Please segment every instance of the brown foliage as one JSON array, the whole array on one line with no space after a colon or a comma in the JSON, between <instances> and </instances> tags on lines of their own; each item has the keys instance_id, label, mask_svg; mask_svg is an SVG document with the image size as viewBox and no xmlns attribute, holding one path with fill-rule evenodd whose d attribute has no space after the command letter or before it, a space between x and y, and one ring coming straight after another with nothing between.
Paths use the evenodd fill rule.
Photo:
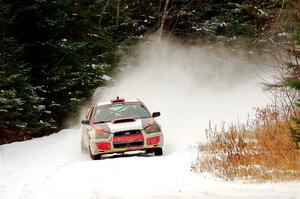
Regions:
<instances>
[{"instance_id":1,"label":"brown foliage","mask_svg":"<svg viewBox=\"0 0 300 199\"><path fill-rule=\"evenodd\" d=\"M268 180L279 181L300 179L300 150L296 150L294 143L290 140L289 126L287 122L279 118L278 114L270 109L258 109L256 118L251 125L242 126L233 125L227 130L222 129L220 132L210 127L207 131L207 135L209 143L199 145L199 154L197 159L191 168L197 172L211 172L216 176L227 180L240 179L249 179L259 181L264 181Z\"/></svg>"},{"instance_id":2,"label":"brown foliage","mask_svg":"<svg viewBox=\"0 0 300 199\"><path fill-rule=\"evenodd\" d=\"M32 136L28 134L21 134L23 135L16 134L11 131L7 129L0 129L0 145L5 144L12 143L10 142L22 141L32 139Z\"/></svg>"}]
</instances>

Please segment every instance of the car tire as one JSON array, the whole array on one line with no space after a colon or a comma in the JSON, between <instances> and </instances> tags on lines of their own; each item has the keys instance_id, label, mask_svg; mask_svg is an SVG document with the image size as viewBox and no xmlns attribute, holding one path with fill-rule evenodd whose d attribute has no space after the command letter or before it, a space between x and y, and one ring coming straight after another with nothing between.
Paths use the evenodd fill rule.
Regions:
<instances>
[{"instance_id":1,"label":"car tire","mask_svg":"<svg viewBox=\"0 0 300 199\"><path fill-rule=\"evenodd\" d=\"M89 150L90 158L93 160L100 160L101 158L101 154L93 155L91 152L90 147Z\"/></svg>"},{"instance_id":2,"label":"car tire","mask_svg":"<svg viewBox=\"0 0 300 199\"><path fill-rule=\"evenodd\" d=\"M155 148L154 150L154 154L155 156L159 156L163 155L163 151L162 148Z\"/></svg>"},{"instance_id":3,"label":"car tire","mask_svg":"<svg viewBox=\"0 0 300 199\"><path fill-rule=\"evenodd\" d=\"M153 149L146 149L145 153L147 154L152 153L153 153Z\"/></svg>"}]
</instances>

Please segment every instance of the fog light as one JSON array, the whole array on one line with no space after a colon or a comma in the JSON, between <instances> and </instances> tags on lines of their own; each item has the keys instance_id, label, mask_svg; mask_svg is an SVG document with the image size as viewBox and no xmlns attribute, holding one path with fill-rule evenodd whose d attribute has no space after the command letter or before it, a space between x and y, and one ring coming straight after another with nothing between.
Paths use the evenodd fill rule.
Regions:
<instances>
[{"instance_id":1,"label":"fog light","mask_svg":"<svg viewBox=\"0 0 300 199\"><path fill-rule=\"evenodd\" d=\"M99 142L101 143L96 143L97 148L101 150L110 150L111 148L111 144L108 142Z\"/></svg>"},{"instance_id":2,"label":"fog light","mask_svg":"<svg viewBox=\"0 0 300 199\"><path fill-rule=\"evenodd\" d=\"M160 136L155 136L157 137L147 138L147 145L153 145L158 144L160 140Z\"/></svg>"}]
</instances>

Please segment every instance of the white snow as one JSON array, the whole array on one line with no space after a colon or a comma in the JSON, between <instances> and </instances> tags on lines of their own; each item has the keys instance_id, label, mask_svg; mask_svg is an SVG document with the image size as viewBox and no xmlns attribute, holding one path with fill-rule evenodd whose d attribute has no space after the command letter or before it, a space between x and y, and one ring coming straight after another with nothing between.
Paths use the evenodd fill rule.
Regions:
<instances>
[{"instance_id":1,"label":"white snow","mask_svg":"<svg viewBox=\"0 0 300 199\"><path fill-rule=\"evenodd\" d=\"M282 36L280 37L286 36L290 36L290 33L284 32L280 32L282 33L278 33L278 36Z\"/></svg>"},{"instance_id":2,"label":"white snow","mask_svg":"<svg viewBox=\"0 0 300 199\"><path fill-rule=\"evenodd\" d=\"M190 171L190 166L196 155L195 151L195 147L186 148L160 157L148 156L142 154L137 156L120 157L94 161L90 160L87 154L80 153L80 129L67 129L50 136L28 141L4 145L1 146L1 164L0 199L46 199L50 198L61 199L86 199L111 198L226 198L299 198L299 182L274 183L258 184L249 184L238 182L228 182L213 178L208 174L196 174Z\"/></svg>"},{"instance_id":3,"label":"white snow","mask_svg":"<svg viewBox=\"0 0 300 199\"><path fill-rule=\"evenodd\" d=\"M92 37L101 38L99 35L91 33L86 34Z\"/></svg>"},{"instance_id":4,"label":"white snow","mask_svg":"<svg viewBox=\"0 0 300 199\"><path fill-rule=\"evenodd\" d=\"M99 68L100 69L104 69L105 68L105 64L91 64L90 66L94 69ZM88 66L89 66L89 65L88 64Z\"/></svg>"},{"instance_id":5,"label":"white snow","mask_svg":"<svg viewBox=\"0 0 300 199\"><path fill-rule=\"evenodd\" d=\"M110 81L112 78L110 76L106 75L102 75L100 78L106 81Z\"/></svg>"}]
</instances>

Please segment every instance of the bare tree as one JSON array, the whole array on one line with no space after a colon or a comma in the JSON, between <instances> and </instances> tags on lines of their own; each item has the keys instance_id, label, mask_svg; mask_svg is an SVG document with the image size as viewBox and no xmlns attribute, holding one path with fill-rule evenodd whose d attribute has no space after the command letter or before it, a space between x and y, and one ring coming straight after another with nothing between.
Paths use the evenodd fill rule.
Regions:
<instances>
[{"instance_id":1,"label":"bare tree","mask_svg":"<svg viewBox=\"0 0 300 199\"><path fill-rule=\"evenodd\" d=\"M290 116L296 117L299 113L299 111L295 105L295 104L300 98L300 93L296 90L289 87L287 83L287 78L300 79L300 57L297 55L300 54L300 48L295 43L292 33L295 25L300 23L299 13L300 5L300 0L296 0L295 2L286 5L285 9L281 9L278 13L273 24L271 29L266 33L269 37L272 44L272 48L271 53L273 63L270 74L272 82L268 81L265 82L265 88L273 94L274 104L278 112L285 117L288 122ZM282 8L285 2L286 1L282 1Z\"/></svg>"},{"instance_id":2,"label":"bare tree","mask_svg":"<svg viewBox=\"0 0 300 199\"><path fill-rule=\"evenodd\" d=\"M107 1L102 10L99 20L98 25L99 23L99 27L100 29L101 25L103 14L106 10L107 7L109 3L109 0L107 0Z\"/></svg>"},{"instance_id":3,"label":"bare tree","mask_svg":"<svg viewBox=\"0 0 300 199\"><path fill-rule=\"evenodd\" d=\"M116 20L116 25L119 26L119 22L120 10L120 4L121 0L117 0L117 7Z\"/></svg>"},{"instance_id":4,"label":"bare tree","mask_svg":"<svg viewBox=\"0 0 300 199\"><path fill-rule=\"evenodd\" d=\"M277 111L288 121L289 121L290 116L297 117L299 113L299 111L295 105L300 98L300 94L298 90L293 89L288 86L286 80L290 78L300 79L300 67L299 58L297 55L300 51L299 47L294 43L292 38L287 37L285 42L281 41L276 41L272 40L273 48L271 54L273 62L270 73L271 81L265 81L265 88L273 94L274 105Z\"/></svg>"},{"instance_id":5,"label":"bare tree","mask_svg":"<svg viewBox=\"0 0 300 199\"><path fill-rule=\"evenodd\" d=\"M161 38L164 27L165 21L168 14L167 12L169 0L166 0L165 2L164 9L161 21L159 30L158 31L158 39L159 39Z\"/></svg>"}]
</instances>

